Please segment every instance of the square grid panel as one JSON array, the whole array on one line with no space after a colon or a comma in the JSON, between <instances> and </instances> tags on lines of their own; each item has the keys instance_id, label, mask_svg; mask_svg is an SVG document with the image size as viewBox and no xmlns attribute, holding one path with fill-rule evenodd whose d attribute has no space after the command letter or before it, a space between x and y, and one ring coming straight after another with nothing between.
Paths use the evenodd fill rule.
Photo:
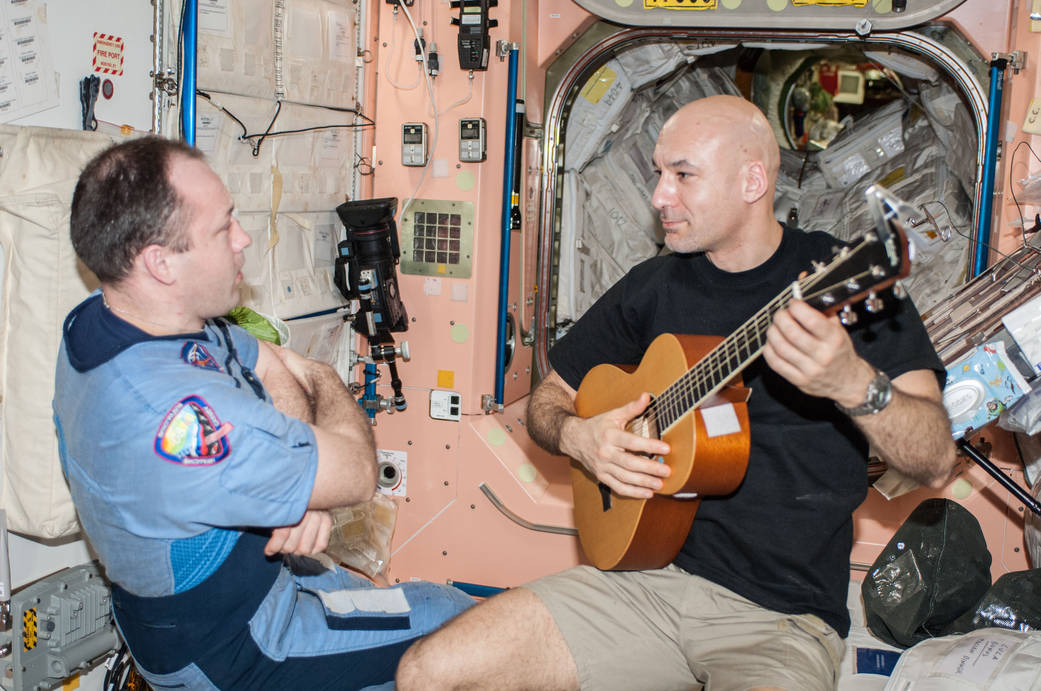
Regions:
<instances>
[{"instance_id":1,"label":"square grid panel","mask_svg":"<svg viewBox=\"0 0 1041 691\"><path fill-rule=\"evenodd\" d=\"M401 252L400 269L402 273L463 278L470 278L473 234L473 202L414 199L401 223Z\"/></svg>"}]
</instances>

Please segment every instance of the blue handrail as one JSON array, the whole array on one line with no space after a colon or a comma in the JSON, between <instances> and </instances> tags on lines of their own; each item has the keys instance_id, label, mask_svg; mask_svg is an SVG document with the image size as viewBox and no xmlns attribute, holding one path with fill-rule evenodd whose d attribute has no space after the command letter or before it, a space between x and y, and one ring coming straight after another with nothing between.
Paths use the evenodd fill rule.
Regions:
<instances>
[{"instance_id":1,"label":"blue handrail","mask_svg":"<svg viewBox=\"0 0 1041 691\"><path fill-rule=\"evenodd\" d=\"M501 226L501 244L496 362L494 399L497 405L503 405L504 394L506 338L509 284L511 228L511 213L513 202L515 167L517 153L517 105L516 100L518 61L518 50L515 46L509 52L507 96L506 112L507 118L505 137L505 156L503 180Z\"/></svg>"},{"instance_id":2,"label":"blue handrail","mask_svg":"<svg viewBox=\"0 0 1041 691\"><path fill-rule=\"evenodd\" d=\"M186 0L182 20L183 59L182 64L182 80L180 96L181 100L181 124L184 143L191 146L195 145L196 88L197 84L196 69L197 65L197 30L198 0Z\"/></svg>"},{"instance_id":3,"label":"blue handrail","mask_svg":"<svg viewBox=\"0 0 1041 691\"><path fill-rule=\"evenodd\" d=\"M997 155L997 149L1000 136L1000 117L1002 106L1004 72L1007 65L1007 58L997 58L990 63L990 85L988 103L987 127L983 168L980 181L980 204L976 236L976 244L969 278L974 278L986 270L989 256Z\"/></svg>"}]
</instances>

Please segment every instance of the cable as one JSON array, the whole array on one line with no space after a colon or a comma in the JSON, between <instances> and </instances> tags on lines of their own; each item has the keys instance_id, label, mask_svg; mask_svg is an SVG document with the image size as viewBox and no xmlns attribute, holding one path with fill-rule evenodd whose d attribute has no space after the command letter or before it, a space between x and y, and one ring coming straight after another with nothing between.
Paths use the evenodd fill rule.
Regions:
<instances>
[{"instance_id":1,"label":"cable","mask_svg":"<svg viewBox=\"0 0 1041 691\"><path fill-rule=\"evenodd\" d=\"M406 200L401 209L400 219L404 219L406 212L422 185L433 160L439 134L439 117L426 54L424 50L421 54L422 58L422 73L425 78L431 108L433 113L434 123L434 132L426 164L412 193ZM417 41L421 41L421 35L406 5L399 0L397 6L402 9L412 29Z\"/></svg>"},{"instance_id":2,"label":"cable","mask_svg":"<svg viewBox=\"0 0 1041 691\"><path fill-rule=\"evenodd\" d=\"M1016 198L1012 176L1016 154L1021 146L1025 145L1039 162L1041 161L1037 154L1032 148L1027 140L1025 139L1019 142L1013 150L1009 164L1009 182L1010 192L1019 214L1021 223L1021 232L1023 244L1027 245L1025 220L1020 202Z\"/></svg>"},{"instance_id":3,"label":"cable","mask_svg":"<svg viewBox=\"0 0 1041 691\"><path fill-rule=\"evenodd\" d=\"M941 206L947 215L948 225L953 231L965 238L972 244L977 243L998 254L1004 259L1012 262L1027 272L1036 274L1041 276L1041 269L1036 268L1032 268L1021 263L1008 254L1001 251L996 247L988 243L973 238L966 233L958 229L953 222L953 217L945 203L939 200L930 200L922 204L920 207L926 214L924 207L928 204L937 204ZM1024 246L1028 246L1026 242L1024 235ZM944 237L941 230L941 238Z\"/></svg>"},{"instance_id":4,"label":"cable","mask_svg":"<svg viewBox=\"0 0 1041 691\"><path fill-rule=\"evenodd\" d=\"M264 140L270 133L281 111L282 105L281 99L276 99L276 109L264 133L260 135L245 135L241 138L248 141L250 139L260 137L253 145L252 154L254 157L258 157L260 148Z\"/></svg>"},{"instance_id":5,"label":"cable","mask_svg":"<svg viewBox=\"0 0 1041 691\"><path fill-rule=\"evenodd\" d=\"M389 41L386 47L387 52L387 56L384 62L384 68L383 73L389 83L396 88L402 91L406 91L414 89L419 85L419 75L417 75L414 83L408 86L403 86L397 83L390 74L390 60L394 52ZM393 38L394 32L394 27L391 28L391 35ZM421 39L416 31L416 41ZM405 6L399 2L397 6L404 8ZM411 17L409 17L410 24L412 24ZM396 21L397 12L394 15ZM424 72L425 70L425 58L424 60Z\"/></svg>"},{"instance_id":6,"label":"cable","mask_svg":"<svg viewBox=\"0 0 1041 691\"><path fill-rule=\"evenodd\" d=\"M374 174L374 168L370 159L355 152L355 159L354 168L357 169L359 174L363 176L370 176Z\"/></svg>"},{"instance_id":7,"label":"cable","mask_svg":"<svg viewBox=\"0 0 1041 691\"><path fill-rule=\"evenodd\" d=\"M469 70L468 76L469 82L469 89L467 95L463 98L453 103L442 111L442 114L446 113L459 106L466 104L471 100L473 92L474 70Z\"/></svg>"},{"instance_id":8,"label":"cable","mask_svg":"<svg viewBox=\"0 0 1041 691\"><path fill-rule=\"evenodd\" d=\"M131 678L135 676L134 664L127 646L124 642L115 654L105 662L106 670L103 680L102 691L122 691L132 688L137 688Z\"/></svg>"},{"instance_id":9,"label":"cable","mask_svg":"<svg viewBox=\"0 0 1041 691\"><path fill-rule=\"evenodd\" d=\"M265 132L250 134L243 122L226 108L214 100L210 94L197 89L196 94L206 99L215 107L235 122L242 130L242 134L238 137L239 141L247 142L253 145L252 155L255 157L259 156L260 147L266 138L282 136L326 129L334 129L338 128L351 129L371 127L375 124L373 120L356 109L331 106L315 106L338 112L352 113L366 121L362 123L332 124L326 124L286 130L271 130L280 113L282 105L286 101L276 100L277 109Z\"/></svg>"},{"instance_id":10,"label":"cable","mask_svg":"<svg viewBox=\"0 0 1041 691\"><path fill-rule=\"evenodd\" d=\"M233 120L242 130L242 134L238 139L243 140L247 135L248 131L242 121L228 110L222 105L213 100L210 94L197 89L196 94L204 98L216 108Z\"/></svg>"}]
</instances>

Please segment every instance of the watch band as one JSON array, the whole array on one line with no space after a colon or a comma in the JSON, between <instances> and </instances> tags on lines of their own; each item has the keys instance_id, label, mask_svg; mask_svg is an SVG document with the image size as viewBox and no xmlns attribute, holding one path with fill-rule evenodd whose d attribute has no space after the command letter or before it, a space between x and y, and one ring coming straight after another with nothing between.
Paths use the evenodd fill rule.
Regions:
<instances>
[{"instance_id":1,"label":"watch band","mask_svg":"<svg viewBox=\"0 0 1041 691\"><path fill-rule=\"evenodd\" d=\"M836 406L843 412L852 417L878 413L886 407L892 400L892 389L891 382L888 376L880 370L876 370L875 375L868 385L863 403L853 408L848 408L837 403Z\"/></svg>"}]
</instances>

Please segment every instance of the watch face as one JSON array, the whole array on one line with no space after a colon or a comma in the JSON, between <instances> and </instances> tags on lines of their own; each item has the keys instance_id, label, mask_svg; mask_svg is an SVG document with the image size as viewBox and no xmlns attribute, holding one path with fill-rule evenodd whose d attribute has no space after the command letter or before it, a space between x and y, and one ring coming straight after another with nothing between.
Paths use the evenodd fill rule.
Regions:
<instances>
[{"instance_id":1,"label":"watch face","mask_svg":"<svg viewBox=\"0 0 1041 691\"><path fill-rule=\"evenodd\" d=\"M869 399L869 403L873 408L877 408L885 403L886 391L873 387L870 393Z\"/></svg>"},{"instance_id":2,"label":"watch face","mask_svg":"<svg viewBox=\"0 0 1041 691\"><path fill-rule=\"evenodd\" d=\"M887 405L891 397L891 383L887 376L883 373L879 372L869 385L868 390L867 403L877 412Z\"/></svg>"}]
</instances>

